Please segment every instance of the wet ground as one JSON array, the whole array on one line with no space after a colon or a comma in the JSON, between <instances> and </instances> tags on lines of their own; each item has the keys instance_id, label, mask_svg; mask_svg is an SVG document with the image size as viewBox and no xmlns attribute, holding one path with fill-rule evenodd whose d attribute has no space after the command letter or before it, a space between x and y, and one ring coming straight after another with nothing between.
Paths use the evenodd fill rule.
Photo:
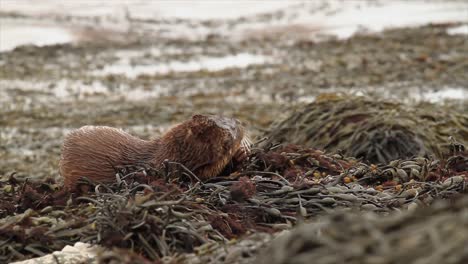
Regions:
<instances>
[{"instance_id":1,"label":"wet ground","mask_svg":"<svg viewBox=\"0 0 468 264\"><path fill-rule=\"evenodd\" d=\"M63 136L71 129L89 124L117 126L144 138L158 136L170 126L187 118L196 113L207 113L237 117L246 123L253 137L261 137L270 124L293 110L295 106L312 101L321 93L337 93L368 94L414 104L422 100L436 103L434 107L448 100L456 109L466 110L468 105L468 40L464 30L467 25L460 22L422 25L418 27L390 29L380 33L361 33L344 40L329 36L317 38L306 37L312 29L293 24L272 27L263 34L251 30L239 37L241 25L261 23L275 16L274 12L269 16L265 15L252 18L240 18L222 24L219 20L192 23L188 20L128 18L126 30L105 29L93 25L101 23L90 18L69 16L40 18L41 23L51 26L52 21L61 21L68 26L74 20L73 36L80 39L69 43L41 46L27 45L0 52L0 175L4 176L16 172L19 176L40 177L58 177L57 166ZM165 28L187 27L208 28L211 34L198 34L196 39L172 34ZM39 19L12 12L2 12L2 22L14 23L27 21L36 23ZM223 27L233 27L236 37L216 33ZM66 38L55 42L69 42Z\"/></svg>"}]
</instances>

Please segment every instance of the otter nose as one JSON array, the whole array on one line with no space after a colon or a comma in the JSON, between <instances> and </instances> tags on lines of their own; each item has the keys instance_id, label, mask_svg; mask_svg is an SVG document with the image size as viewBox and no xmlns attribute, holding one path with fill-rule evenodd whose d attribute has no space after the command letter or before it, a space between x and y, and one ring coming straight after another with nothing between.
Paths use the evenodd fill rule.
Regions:
<instances>
[{"instance_id":1,"label":"otter nose","mask_svg":"<svg viewBox=\"0 0 468 264\"><path fill-rule=\"evenodd\" d=\"M239 123L237 119L233 118L226 118L226 119L225 123L227 127L231 130L236 130L237 126L238 128Z\"/></svg>"}]
</instances>

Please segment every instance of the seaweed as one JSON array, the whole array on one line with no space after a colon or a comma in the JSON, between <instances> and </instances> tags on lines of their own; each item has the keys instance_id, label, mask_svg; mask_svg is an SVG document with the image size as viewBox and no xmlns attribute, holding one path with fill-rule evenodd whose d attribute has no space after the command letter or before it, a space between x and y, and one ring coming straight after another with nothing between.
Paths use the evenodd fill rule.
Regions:
<instances>
[{"instance_id":1,"label":"seaweed","mask_svg":"<svg viewBox=\"0 0 468 264\"><path fill-rule=\"evenodd\" d=\"M268 134L269 139L265 144L272 144L280 142L285 142L325 149L334 152L341 151L345 155L362 159L369 163L387 163L393 160L417 156L442 158L443 154L447 152L450 144L440 144L446 142L449 137L459 140L461 144L468 144L468 115L464 112L442 106L435 109L432 104L423 104L411 105L383 100L379 100L364 96L342 96L338 94L328 94L318 98L316 102L301 107L289 116L273 125Z\"/></svg>"},{"instance_id":2,"label":"seaweed","mask_svg":"<svg viewBox=\"0 0 468 264\"><path fill-rule=\"evenodd\" d=\"M256 147L245 161L235 167L231 173L202 182L197 180L196 176L180 164L167 162L164 169L158 170L148 167L129 166L117 169L118 181L107 186L82 179L80 191L70 194L64 190L47 187L56 185L40 181L18 180L13 177L0 183L0 189L7 190L0 194L2 218L0 222L0 242L1 261L6 262L41 256L77 242L84 242L112 249L129 250L144 260L157 261L164 259L178 259L196 252L201 257L212 252L206 248L215 245L229 245L232 241L257 232L274 233L310 219L341 209L352 209L390 215L394 210L409 209L429 205L436 199L451 199L467 192L468 158L464 148L452 143L452 149L457 149L442 160L419 157L403 160L396 160L387 164L369 165L354 158L295 145L274 146L270 148ZM111 254L104 258L111 259L115 257Z\"/></svg>"}]
</instances>

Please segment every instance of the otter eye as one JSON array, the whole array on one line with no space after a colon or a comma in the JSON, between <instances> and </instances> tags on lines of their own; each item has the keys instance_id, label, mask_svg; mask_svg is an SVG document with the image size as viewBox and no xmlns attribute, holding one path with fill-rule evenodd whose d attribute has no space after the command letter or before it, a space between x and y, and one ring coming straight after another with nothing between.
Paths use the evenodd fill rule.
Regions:
<instances>
[{"instance_id":1,"label":"otter eye","mask_svg":"<svg viewBox=\"0 0 468 264\"><path fill-rule=\"evenodd\" d=\"M231 141L227 140L226 140L223 142L222 149L227 152L231 149L232 143Z\"/></svg>"}]
</instances>

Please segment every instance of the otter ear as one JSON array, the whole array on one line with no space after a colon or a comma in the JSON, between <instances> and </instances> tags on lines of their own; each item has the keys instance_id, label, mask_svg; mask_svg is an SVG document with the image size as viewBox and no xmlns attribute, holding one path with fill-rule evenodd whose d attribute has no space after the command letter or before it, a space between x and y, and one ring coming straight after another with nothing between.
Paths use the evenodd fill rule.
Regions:
<instances>
[{"instance_id":1,"label":"otter ear","mask_svg":"<svg viewBox=\"0 0 468 264\"><path fill-rule=\"evenodd\" d=\"M216 122L211 119L210 116L209 116L198 114L192 116L192 120L196 121L198 126L198 124L200 124L204 127L210 127L216 125Z\"/></svg>"},{"instance_id":2,"label":"otter ear","mask_svg":"<svg viewBox=\"0 0 468 264\"><path fill-rule=\"evenodd\" d=\"M192 116L192 119L195 120L200 121L204 119L206 119L206 117L202 115L198 114L196 114Z\"/></svg>"},{"instance_id":3,"label":"otter ear","mask_svg":"<svg viewBox=\"0 0 468 264\"><path fill-rule=\"evenodd\" d=\"M202 135L206 134L206 132L211 130L214 125L215 127L216 123L215 122L206 116L200 115L194 115L192 118L193 122L190 122L190 128L194 135Z\"/></svg>"}]
</instances>

